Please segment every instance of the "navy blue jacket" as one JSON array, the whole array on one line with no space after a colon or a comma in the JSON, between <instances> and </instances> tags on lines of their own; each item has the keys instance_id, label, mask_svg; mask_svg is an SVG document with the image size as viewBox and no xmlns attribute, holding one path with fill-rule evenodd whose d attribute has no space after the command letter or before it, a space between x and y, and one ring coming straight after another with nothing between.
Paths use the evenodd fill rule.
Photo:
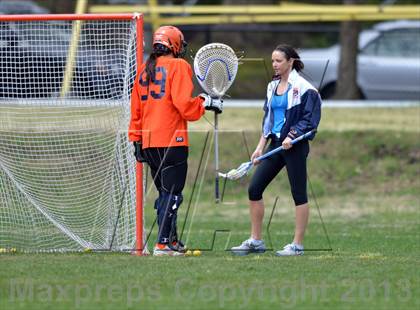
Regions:
<instances>
[{"instance_id":1,"label":"navy blue jacket","mask_svg":"<svg viewBox=\"0 0 420 310\"><path fill-rule=\"evenodd\" d=\"M292 86L288 92L288 102L287 109L285 113L285 122L280 133L276 136L282 141L288 136L292 139L296 138L318 127L321 116L321 99L319 93L311 84L298 74L297 70L292 70L289 76L288 83ZM274 123L274 114L272 110L271 103L274 94L281 80L273 80L268 85L266 99L264 105L264 112L265 112L262 124L262 131L265 138L267 138L271 133ZM316 134L314 133L307 139L312 140Z\"/></svg>"}]
</instances>

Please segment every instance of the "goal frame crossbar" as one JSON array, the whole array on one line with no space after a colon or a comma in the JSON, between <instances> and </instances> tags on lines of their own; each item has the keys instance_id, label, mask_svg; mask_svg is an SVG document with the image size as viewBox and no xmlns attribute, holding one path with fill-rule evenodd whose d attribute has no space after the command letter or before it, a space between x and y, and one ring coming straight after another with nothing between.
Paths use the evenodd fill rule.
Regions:
<instances>
[{"instance_id":1,"label":"goal frame crossbar","mask_svg":"<svg viewBox=\"0 0 420 310\"><path fill-rule=\"evenodd\" d=\"M83 21L106 20L125 20L138 19L143 26L143 14L137 13L130 14L132 13L123 14L125 13L115 14L90 14L85 14L26 14L8 15L0 14L0 21L60 21L58 20L64 21L85 20Z\"/></svg>"}]
</instances>

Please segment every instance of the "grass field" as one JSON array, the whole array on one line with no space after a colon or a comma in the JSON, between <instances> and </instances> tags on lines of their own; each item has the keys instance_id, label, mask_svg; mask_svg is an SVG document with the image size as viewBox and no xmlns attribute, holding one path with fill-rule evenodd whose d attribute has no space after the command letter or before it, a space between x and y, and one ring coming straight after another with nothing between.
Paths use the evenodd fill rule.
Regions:
<instances>
[{"instance_id":1,"label":"grass field","mask_svg":"<svg viewBox=\"0 0 420 310\"><path fill-rule=\"evenodd\" d=\"M226 250L249 236L249 223L246 191L249 178L225 184L223 204L213 204L212 149L204 144L209 125L206 119L192 124L191 144L188 181L184 194L185 200L179 215L179 226L183 231L183 238L191 248L200 248L204 250L201 257L169 258L137 257L121 253L29 254L14 253L0 254L0 309L249 309L418 309L420 305L420 214L419 179L420 157L420 107L397 109L324 109L318 136L311 145L309 164L311 217L305 242L306 249L321 249L321 251L307 251L303 257L277 258L271 250L264 254L245 257L234 257ZM258 140L261 115L260 109L226 109L221 118L220 152L222 160L221 170L227 170L246 160ZM293 229L293 207L286 175L283 171L265 194L266 207L264 237L270 247L275 250L291 241ZM150 226L153 210L154 190L149 191L147 197L146 217ZM330 245L319 217L313 194L315 194L334 251L327 251ZM200 155L204 154L201 168L198 173Z\"/></svg>"}]
</instances>

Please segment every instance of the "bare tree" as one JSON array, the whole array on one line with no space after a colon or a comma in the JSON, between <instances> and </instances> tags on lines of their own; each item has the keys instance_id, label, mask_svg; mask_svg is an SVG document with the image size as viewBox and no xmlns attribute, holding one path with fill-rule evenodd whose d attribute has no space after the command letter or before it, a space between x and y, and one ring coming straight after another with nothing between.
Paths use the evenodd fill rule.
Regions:
<instances>
[{"instance_id":1,"label":"bare tree","mask_svg":"<svg viewBox=\"0 0 420 310\"><path fill-rule=\"evenodd\" d=\"M358 21L342 21L340 27L340 43L341 47L340 52L340 59L338 71L338 75L336 92L334 98L337 99L360 99L362 95L357 84L357 65L358 43L360 27ZM343 0L344 5L357 4L359 0Z\"/></svg>"}]
</instances>

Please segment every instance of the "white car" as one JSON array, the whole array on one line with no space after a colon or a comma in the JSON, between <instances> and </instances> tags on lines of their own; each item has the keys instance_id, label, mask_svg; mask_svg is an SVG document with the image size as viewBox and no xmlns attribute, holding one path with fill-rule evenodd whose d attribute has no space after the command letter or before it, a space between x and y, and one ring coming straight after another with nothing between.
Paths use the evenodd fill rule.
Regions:
<instances>
[{"instance_id":1,"label":"white car","mask_svg":"<svg viewBox=\"0 0 420 310\"><path fill-rule=\"evenodd\" d=\"M379 23L372 28L361 32L359 38L359 44L357 84L364 98L372 100L380 99L397 100L420 100L420 21L396 21ZM340 46L335 45L329 48L301 50L299 54L305 65L304 74L320 91L322 98L331 98L335 91L339 64Z\"/></svg>"}]
</instances>

